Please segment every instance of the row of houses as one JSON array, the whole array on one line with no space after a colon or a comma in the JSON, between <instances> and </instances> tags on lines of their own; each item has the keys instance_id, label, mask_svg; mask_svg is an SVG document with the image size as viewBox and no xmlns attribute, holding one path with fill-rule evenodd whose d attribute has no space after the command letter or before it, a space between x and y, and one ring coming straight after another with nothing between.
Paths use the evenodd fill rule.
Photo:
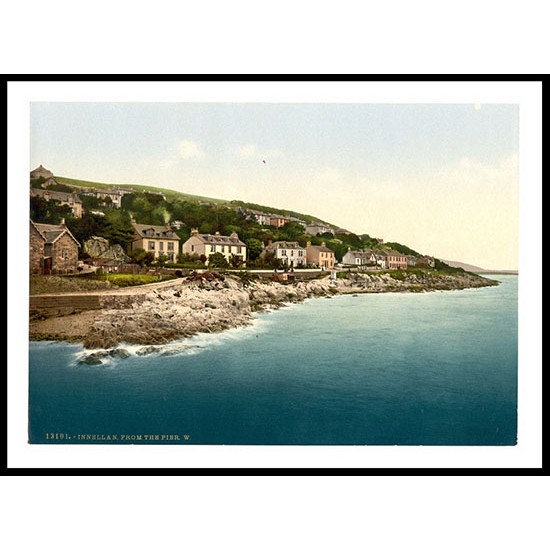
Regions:
<instances>
[{"instance_id":1,"label":"row of houses","mask_svg":"<svg viewBox=\"0 0 550 550\"><path fill-rule=\"evenodd\" d=\"M32 197L39 197L47 201L53 200L57 201L62 205L68 205L71 209L73 216L80 218L84 213L82 205L82 201L76 192L69 192L53 191L47 188L58 183L53 173L41 165L30 172L30 180L42 180L41 188L32 188L30 193ZM122 199L125 195L137 192L131 188L112 187L99 189L93 188L84 188L79 191L80 196L81 195L94 197L103 201L109 200L111 206L117 208L121 208L122 204ZM152 191L147 192L151 194L158 195L165 201L165 196L160 192ZM102 215L99 212L94 213Z\"/></svg>"},{"instance_id":2,"label":"row of houses","mask_svg":"<svg viewBox=\"0 0 550 550\"><path fill-rule=\"evenodd\" d=\"M41 224L30 221L30 270L32 274L71 273L77 270L80 244L62 220L61 224ZM260 254L264 257L271 254L287 268L312 266L331 271L336 265L335 254L324 242L320 245L313 245L309 241L304 248L296 241L269 241ZM239 237L237 233L232 233L228 236L219 234L200 234L197 229L193 229L190 236L181 247L181 253L206 257L206 265L211 254L220 253L229 263L236 258L243 264L247 262L247 246ZM343 266L359 268L406 269L412 266L435 266L434 257L405 255L393 250L348 250L342 261ZM170 262L176 262L180 249L180 238L170 225L161 226L133 223L134 235L131 250L142 249L152 253L155 259L164 256Z\"/></svg>"},{"instance_id":3,"label":"row of houses","mask_svg":"<svg viewBox=\"0 0 550 550\"><path fill-rule=\"evenodd\" d=\"M245 215L253 217L257 223L268 226L269 225L278 228L283 227L286 223L295 222L303 226L306 233L314 236L317 235L327 233L335 234L335 230L331 227L325 224L319 223L308 223L301 219L291 216L285 216L275 215L257 210L243 209L242 208L238 210ZM337 230L344 234L350 234L350 232L343 230Z\"/></svg>"},{"instance_id":4,"label":"row of houses","mask_svg":"<svg viewBox=\"0 0 550 550\"><path fill-rule=\"evenodd\" d=\"M295 222L305 227L306 226L306 222L298 218L291 216L282 216L251 209L239 208L238 211L243 215L247 217L252 218L259 224L279 228L290 222Z\"/></svg>"},{"instance_id":5,"label":"row of houses","mask_svg":"<svg viewBox=\"0 0 550 550\"><path fill-rule=\"evenodd\" d=\"M335 264L335 256L333 251L326 246L324 242L320 245L313 245L307 241L306 248L301 247L298 242L277 241L275 242L269 241L262 251L262 256L266 256L268 253L273 254L275 258L281 261L285 267L291 268L294 267L305 267L308 265L319 267L323 269L330 270L334 268Z\"/></svg>"},{"instance_id":6,"label":"row of houses","mask_svg":"<svg viewBox=\"0 0 550 550\"><path fill-rule=\"evenodd\" d=\"M384 269L405 269L416 266L424 266L435 267L435 261L433 257L429 256L422 256L406 255L393 250L354 250L348 249L348 251L343 257L342 264L349 267L352 266L360 268L378 267Z\"/></svg>"},{"instance_id":7,"label":"row of houses","mask_svg":"<svg viewBox=\"0 0 550 550\"><path fill-rule=\"evenodd\" d=\"M120 188L112 187L114 188L90 189L86 189L80 194L87 196L94 197L102 201L109 200L111 206L117 208L121 208L122 204L122 200L125 195L131 194L135 193L135 190L131 188Z\"/></svg>"},{"instance_id":8,"label":"row of houses","mask_svg":"<svg viewBox=\"0 0 550 550\"><path fill-rule=\"evenodd\" d=\"M48 201L53 200L57 201L62 205L66 205L70 207L73 216L79 218L83 216L83 208L82 201L76 193L71 193L39 188L32 188L30 191L30 197L38 197Z\"/></svg>"},{"instance_id":9,"label":"row of houses","mask_svg":"<svg viewBox=\"0 0 550 550\"><path fill-rule=\"evenodd\" d=\"M30 274L64 274L76 272L78 265L78 255L80 244L62 220L61 224L45 224L30 222ZM313 266L328 270L334 269L335 264L334 252L323 244L319 246L308 243L305 248L300 246L298 242L270 241L262 251L263 257L269 253L282 262L286 268ZM209 256L218 252L229 262L236 259L243 265L247 260L247 245L239 239L237 232L228 236L219 234L200 234L197 229L193 229L190 236L181 247L181 252L205 257L207 266ZM180 238L170 226L157 226L133 222L134 237L131 246L132 250L141 249L151 252L156 260L163 255L170 262L176 262L180 249Z\"/></svg>"},{"instance_id":10,"label":"row of houses","mask_svg":"<svg viewBox=\"0 0 550 550\"><path fill-rule=\"evenodd\" d=\"M81 199L76 192L70 192L54 191L47 188L50 186L57 183L53 178L51 178L43 183L43 188L31 188L30 193L31 197L39 197L47 201L53 200L57 201L62 205L68 205L71 209L72 214L76 217L81 218L84 212ZM88 190L80 192L80 195L95 197L103 201L109 199L111 206L117 208L121 208L122 200L123 196L134 192L133 190L127 189L114 189L108 189Z\"/></svg>"},{"instance_id":11,"label":"row of houses","mask_svg":"<svg viewBox=\"0 0 550 550\"><path fill-rule=\"evenodd\" d=\"M303 267L310 265L329 270L335 268L335 253L323 243L318 246L308 242L305 248L300 246L298 242L278 241L274 242L270 241L263 248L261 255L265 257L269 252L287 267ZM214 234L201 234L195 227L191 232L189 239L182 244L181 253L208 257L216 252L222 254L228 262L235 258L241 263L247 263L247 246L239 237L237 233L233 232L229 236L221 235L218 231ZM140 248L152 252L157 259L160 255L168 255L169 261L173 261L179 247L179 238L170 226L155 226L132 223L136 237L132 243L132 249Z\"/></svg>"}]
</instances>

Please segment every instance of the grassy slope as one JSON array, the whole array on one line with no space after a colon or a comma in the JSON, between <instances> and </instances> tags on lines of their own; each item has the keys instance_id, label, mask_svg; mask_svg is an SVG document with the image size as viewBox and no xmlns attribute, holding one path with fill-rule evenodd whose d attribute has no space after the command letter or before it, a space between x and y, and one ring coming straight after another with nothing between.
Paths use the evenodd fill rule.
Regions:
<instances>
[{"instance_id":1,"label":"grassy slope","mask_svg":"<svg viewBox=\"0 0 550 550\"><path fill-rule=\"evenodd\" d=\"M98 189L115 187L126 188L131 188L137 191L146 192L144 191L160 192L164 194L168 200L174 200L179 199L194 202L221 204L231 205L231 201L189 194L174 190L161 188L147 185L122 184L93 182L58 176L54 178L60 183L76 187L87 188L94 188ZM328 226L336 227L313 216L299 213L293 211L258 205L250 203L242 202L242 206L246 208L256 209L257 206L269 213L287 216L294 216L302 219L308 222L320 222Z\"/></svg>"},{"instance_id":2,"label":"grassy slope","mask_svg":"<svg viewBox=\"0 0 550 550\"><path fill-rule=\"evenodd\" d=\"M70 178L59 176L55 176L55 179L60 183L72 186L86 188L95 188L99 189L116 187L125 188L130 188L139 191L146 192L144 191L160 192L164 194L167 198L172 200L176 199L187 200L193 202L205 202L223 204L230 202L221 199L217 199L195 195L188 194L173 190L160 188L154 186L140 185L119 184L92 182Z\"/></svg>"}]
</instances>

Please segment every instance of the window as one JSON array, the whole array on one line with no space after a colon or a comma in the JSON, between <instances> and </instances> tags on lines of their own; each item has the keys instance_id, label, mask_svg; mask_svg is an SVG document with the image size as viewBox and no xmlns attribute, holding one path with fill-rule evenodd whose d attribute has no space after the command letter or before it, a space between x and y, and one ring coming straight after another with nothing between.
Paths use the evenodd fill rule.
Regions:
<instances>
[{"instance_id":1,"label":"window","mask_svg":"<svg viewBox=\"0 0 550 550\"><path fill-rule=\"evenodd\" d=\"M195 245L191 245L191 252L194 252L195 250Z\"/></svg>"},{"instance_id":2,"label":"window","mask_svg":"<svg viewBox=\"0 0 550 550\"><path fill-rule=\"evenodd\" d=\"M153 241L149 241L148 244L148 250L155 250L155 242Z\"/></svg>"},{"instance_id":3,"label":"window","mask_svg":"<svg viewBox=\"0 0 550 550\"><path fill-rule=\"evenodd\" d=\"M174 261L174 254L168 254L169 261L172 262Z\"/></svg>"},{"instance_id":4,"label":"window","mask_svg":"<svg viewBox=\"0 0 550 550\"><path fill-rule=\"evenodd\" d=\"M167 245L167 250L169 251L173 251L174 249L174 244L173 242L169 242Z\"/></svg>"},{"instance_id":5,"label":"window","mask_svg":"<svg viewBox=\"0 0 550 550\"><path fill-rule=\"evenodd\" d=\"M162 251L164 250L164 242L161 241L159 244L159 250Z\"/></svg>"},{"instance_id":6,"label":"window","mask_svg":"<svg viewBox=\"0 0 550 550\"><path fill-rule=\"evenodd\" d=\"M225 246L223 245L221 245L221 252L224 253L225 251Z\"/></svg>"},{"instance_id":7,"label":"window","mask_svg":"<svg viewBox=\"0 0 550 550\"><path fill-rule=\"evenodd\" d=\"M62 251L62 258L66 260L69 259L70 254L70 250L67 248L63 248Z\"/></svg>"}]
</instances>

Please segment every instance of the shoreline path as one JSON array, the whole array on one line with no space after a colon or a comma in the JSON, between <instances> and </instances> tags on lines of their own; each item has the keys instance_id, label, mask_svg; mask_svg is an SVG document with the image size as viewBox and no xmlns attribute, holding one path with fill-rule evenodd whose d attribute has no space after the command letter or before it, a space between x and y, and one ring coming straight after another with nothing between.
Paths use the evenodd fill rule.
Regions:
<instances>
[{"instance_id":1,"label":"shoreline path","mask_svg":"<svg viewBox=\"0 0 550 550\"><path fill-rule=\"evenodd\" d=\"M175 287L181 287L182 278L129 287L89 291L35 294L29 296L29 310L45 312L45 318L31 318L29 324L29 340L62 340L70 342L82 342L95 322L103 316L101 298L110 297L125 297L142 296L157 290L163 290Z\"/></svg>"}]
</instances>

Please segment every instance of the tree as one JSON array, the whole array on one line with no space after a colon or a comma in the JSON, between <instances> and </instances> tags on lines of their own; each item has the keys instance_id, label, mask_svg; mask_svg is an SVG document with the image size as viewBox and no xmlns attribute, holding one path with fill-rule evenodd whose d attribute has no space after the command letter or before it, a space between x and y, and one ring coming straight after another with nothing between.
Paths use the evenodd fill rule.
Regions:
<instances>
[{"instance_id":1,"label":"tree","mask_svg":"<svg viewBox=\"0 0 550 550\"><path fill-rule=\"evenodd\" d=\"M42 176L41 176L37 179L31 179L30 182L32 188L42 188L42 184L45 182L45 178Z\"/></svg>"},{"instance_id":2,"label":"tree","mask_svg":"<svg viewBox=\"0 0 550 550\"><path fill-rule=\"evenodd\" d=\"M102 232L97 235L108 239L111 244L120 244L124 250L128 250L130 248L134 233L131 223L130 215L126 212L120 209L111 209L105 213L105 226Z\"/></svg>"},{"instance_id":3,"label":"tree","mask_svg":"<svg viewBox=\"0 0 550 550\"><path fill-rule=\"evenodd\" d=\"M260 255L263 249L261 241L255 238L249 238L246 242L248 254L248 258L253 261L257 259Z\"/></svg>"},{"instance_id":4,"label":"tree","mask_svg":"<svg viewBox=\"0 0 550 550\"><path fill-rule=\"evenodd\" d=\"M48 190L53 191L58 191L70 193L73 193L75 190L71 187L61 183L56 183L48 186Z\"/></svg>"},{"instance_id":5,"label":"tree","mask_svg":"<svg viewBox=\"0 0 550 550\"><path fill-rule=\"evenodd\" d=\"M208 266L216 268L225 268L229 267L229 263L223 254L219 252L215 252L217 253L210 254L208 260Z\"/></svg>"},{"instance_id":6,"label":"tree","mask_svg":"<svg viewBox=\"0 0 550 550\"><path fill-rule=\"evenodd\" d=\"M32 220L38 223L59 224L64 217L67 222L70 219L74 219L71 208L67 205L61 205L59 201L53 200L48 201L40 197L30 197L30 216Z\"/></svg>"},{"instance_id":7,"label":"tree","mask_svg":"<svg viewBox=\"0 0 550 550\"><path fill-rule=\"evenodd\" d=\"M145 250L141 248L136 248L130 252L130 256L134 262L138 264L143 267L144 266L150 266L154 259L154 254Z\"/></svg>"},{"instance_id":8,"label":"tree","mask_svg":"<svg viewBox=\"0 0 550 550\"><path fill-rule=\"evenodd\" d=\"M178 255L178 263L197 263L201 262L204 263L199 255L195 253L182 253ZM206 256L205 259L206 261Z\"/></svg>"},{"instance_id":9,"label":"tree","mask_svg":"<svg viewBox=\"0 0 550 550\"><path fill-rule=\"evenodd\" d=\"M199 229L199 233L204 234L209 234L213 233L214 229L214 224L206 221L201 223Z\"/></svg>"},{"instance_id":10,"label":"tree","mask_svg":"<svg viewBox=\"0 0 550 550\"><path fill-rule=\"evenodd\" d=\"M167 255L161 254L156 259L157 264L161 267L169 260L169 257Z\"/></svg>"},{"instance_id":11,"label":"tree","mask_svg":"<svg viewBox=\"0 0 550 550\"><path fill-rule=\"evenodd\" d=\"M293 221L288 221L280 230L281 236L288 241L295 241L304 234L304 227L300 223Z\"/></svg>"},{"instance_id":12,"label":"tree","mask_svg":"<svg viewBox=\"0 0 550 550\"><path fill-rule=\"evenodd\" d=\"M160 194L153 192L144 191L144 195L150 204L156 206L163 204L163 203L166 204L165 201L164 197Z\"/></svg>"},{"instance_id":13,"label":"tree","mask_svg":"<svg viewBox=\"0 0 550 550\"><path fill-rule=\"evenodd\" d=\"M94 196L84 195L82 195L81 198L82 201L82 205L85 211L96 209L100 208L104 203Z\"/></svg>"},{"instance_id":14,"label":"tree","mask_svg":"<svg viewBox=\"0 0 550 550\"><path fill-rule=\"evenodd\" d=\"M242 256L231 254L230 260L229 262L231 266L232 267L236 269L237 269L243 265L244 261L243 262Z\"/></svg>"}]
</instances>

